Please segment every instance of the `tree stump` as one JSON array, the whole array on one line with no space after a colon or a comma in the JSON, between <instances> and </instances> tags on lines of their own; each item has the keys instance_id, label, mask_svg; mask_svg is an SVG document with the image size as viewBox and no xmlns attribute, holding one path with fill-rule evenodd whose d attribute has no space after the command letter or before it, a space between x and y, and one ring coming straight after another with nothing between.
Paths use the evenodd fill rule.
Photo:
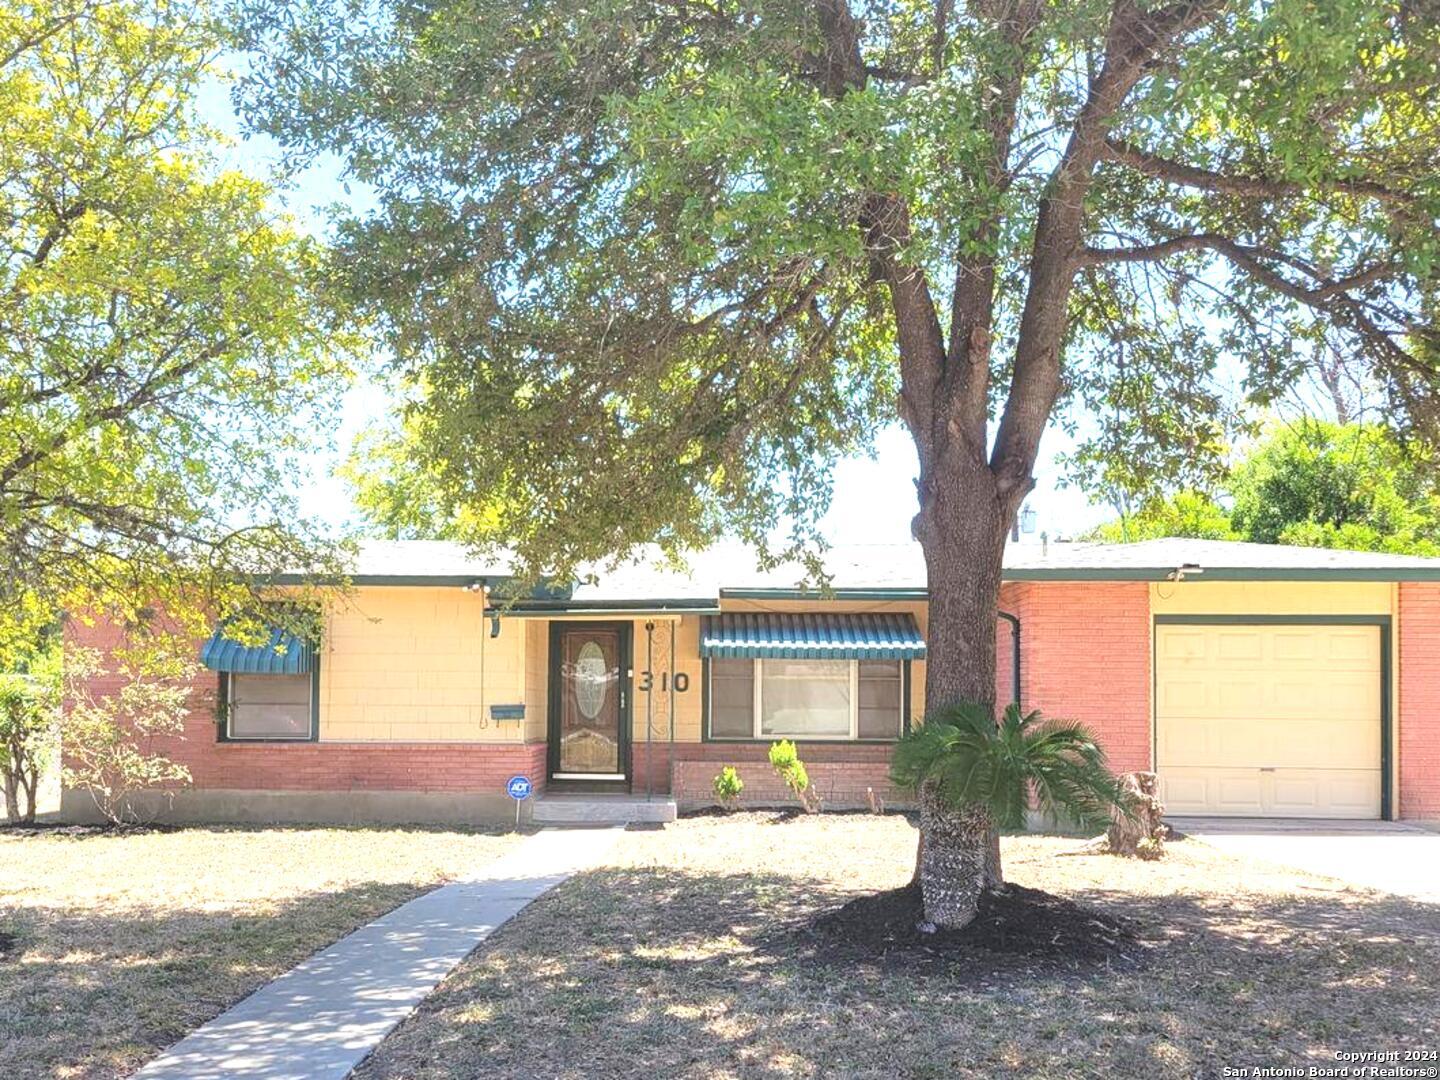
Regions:
<instances>
[{"instance_id":1,"label":"tree stump","mask_svg":"<svg viewBox=\"0 0 1440 1080\"><path fill-rule=\"evenodd\" d=\"M1162 846L1169 829L1163 823L1164 807L1156 795L1158 780L1154 772L1137 771L1124 774L1120 778L1127 800L1128 815L1117 808L1111 811L1112 822L1107 833L1109 848L1113 853L1149 859L1159 858L1163 854Z\"/></svg>"}]
</instances>

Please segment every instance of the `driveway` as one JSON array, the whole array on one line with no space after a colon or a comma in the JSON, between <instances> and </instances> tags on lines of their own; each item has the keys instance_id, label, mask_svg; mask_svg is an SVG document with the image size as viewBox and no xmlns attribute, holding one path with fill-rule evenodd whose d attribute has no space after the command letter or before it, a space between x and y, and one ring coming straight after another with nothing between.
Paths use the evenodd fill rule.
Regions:
<instances>
[{"instance_id":1,"label":"driveway","mask_svg":"<svg viewBox=\"0 0 1440 1080\"><path fill-rule=\"evenodd\" d=\"M1194 839L1236 855L1283 865L1342 880L1354 885L1440 903L1440 832L1407 823L1393 822L1179 817L1168 819L1174 828Z\"/></svg>"}]
</instances>

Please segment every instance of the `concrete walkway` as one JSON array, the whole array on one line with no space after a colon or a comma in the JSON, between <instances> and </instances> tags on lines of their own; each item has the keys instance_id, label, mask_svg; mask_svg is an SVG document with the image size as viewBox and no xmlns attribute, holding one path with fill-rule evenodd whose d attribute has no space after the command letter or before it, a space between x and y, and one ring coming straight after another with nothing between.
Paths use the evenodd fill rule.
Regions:
<instances>
[{"instance_id":1,"label":"concrete walkway","mask_svg":"<svg viewBox=\"0 0 1440 1080\"><path fill-rule=\"evenodd\" d=\"M1345 881L1351 884L1440 904L1440 832L1403 822L1307 820L1295 819L1239 819L1179 817L1171 820L1177 829L1195 839L1235 855L1258 859Z\"/></svg>"},{"instance_id":2,"label":"concrete walkway","mask_svg":"<svg viewBox=\"0 0 1440 1080\"><path fill-rule=\"evenodd\" d=\"M320 952L191 1033L135 1075L146 1080L327 1080L344 1078L473 949L521 909L572 874L598 864L623 831L611 829L542 830L470 878L441 887L412 900Z\"/></svg>"}]
</instances>

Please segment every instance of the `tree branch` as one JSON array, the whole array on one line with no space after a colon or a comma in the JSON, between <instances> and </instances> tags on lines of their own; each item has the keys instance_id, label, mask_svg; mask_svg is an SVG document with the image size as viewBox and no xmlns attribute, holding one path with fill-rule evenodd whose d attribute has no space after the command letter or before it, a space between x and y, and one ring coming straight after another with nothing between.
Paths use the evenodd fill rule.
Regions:
<instances>
[{"instance_id":1,"label":"tree branch","mask_svg":"<svg viewBox=\"0 0 1440 1080\"><path fill-rule=\"evenodd\" d=\"M920 267L906 262L902 254L911 240L909 212L903 201L891 193L871 192L863 197L857 221L871 259L889 290L896 325L901 363L900 412L915 440L923 462L933 447L932 424L935 390L943 370L945 356L944 339L926 274ZM865 86L867 77L860 46L861 29L846 0L815 0L816 16L825 45L821 87L834 100Z\"/></svg>"},{"instance_id":2,"label":"tree branch","mask_svg":"<svg viewBox=\"0 0 1440 1080\"><path fill-rule=\"evenodd\" d=\"M1183 0L1146 12L1129 0L1117 0L1106 36L1104 61L1092 84L1038 211L1027 293L1020 323L1011 388L997 432L991 463L1003 498L1015 505L1033 483L1032 473L1035 456L1061 386L1060 352L1067 324L1067 312L1081 240L1085 199L1118 109L1158 55L1180 37L1216 15L1224 7L1223 0Z\"/></svg>"},{"instance_id":3,"label":"tree branch","mask_svg":"<svg viewBox=\"0 0 1440 1080\"><path fill-rule=\"evenodd\" d=\"M1288 181L1220 173L1155 155L1119 138L1109 138L1105 142L1104 160L1122 164L1146 175L1178 185L1216 193L1255 198L1272 198L1302 194L1309 189L1356 196L1393 204L1411 204L1415 201L1409 193L1396 191L1374 181L1358 179L1332 179L1306 185Z\"/></svg>"},{"instance_id":4,"label":"tree branch","mask_svg":"<svg viewBox=\"0 0 1440 1080\"><path fill-rule=\"evenodd\" d=\"M1341 279L1326 279L1313 270L1307 271L1320 280L1320 284L1310 287L1295 283L1264 264L1262 260L1270 258L1298 266L1298 261L1270 249L1244 245L1218 234L1186 234L1152 244L1121 248L1085 247L1079 259L1080 266L1158 261L1188 251L1209 250L1221 255L1279 293L1304 304L1313 304L1374 283L1395 272L1394 264L1378 263Z\"/></svg>"}]
</instances>

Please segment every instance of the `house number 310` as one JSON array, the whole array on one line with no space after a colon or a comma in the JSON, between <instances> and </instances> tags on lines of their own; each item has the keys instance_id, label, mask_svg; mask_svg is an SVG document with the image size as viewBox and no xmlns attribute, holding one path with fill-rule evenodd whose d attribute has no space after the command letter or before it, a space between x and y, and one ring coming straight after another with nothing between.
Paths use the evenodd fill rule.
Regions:
<instances>
[{"instance_id":1,"label":"house number 310","mask_svg":"<svg viewBox=\"0 0 1440 1080\"><path fill-rule=\"evenodd\" d=\"M673 688L676 693L683 693L688 691L690 680L689 675L684 672L678 672L673 674ZM640 684L638 688L641 692L650 692L655 686L655 676L651 671L645 670L640 672ZM672 675L667 672L661 672L659 682L659 688L662 693L668 693L672 684Z\"/></svg>"}]
</instances>

